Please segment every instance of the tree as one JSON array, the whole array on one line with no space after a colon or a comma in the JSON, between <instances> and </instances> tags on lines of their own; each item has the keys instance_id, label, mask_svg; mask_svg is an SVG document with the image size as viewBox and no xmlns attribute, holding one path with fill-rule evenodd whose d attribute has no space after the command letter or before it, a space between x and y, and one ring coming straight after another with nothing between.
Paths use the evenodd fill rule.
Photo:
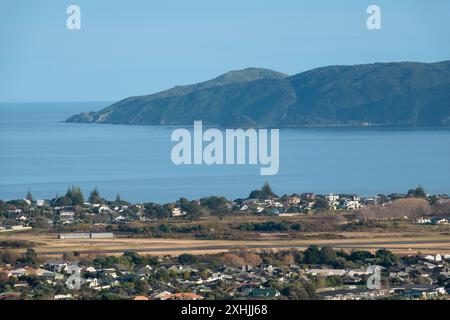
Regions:
<instances>
[{"instance_id":1,"label":"tree","mask_svg":"<svg viewBox=\"0 0 450 320\"><path fill-rule=\"evenodd\" d=\"M63 255L63 260L66 261L72 261L74 258L74 253L72 252L64 252Z\"/></svg>"},{"instance_id":2,"label":"tree","mask_svg":"<svg viewBox=\"0 0 450 320\"><path fill-rule=\"evenodd\" d=\"M380 265L384 267L390 267L397 263L398 260L396 256L390 251L386 249L380 249L376 251L375 256L378 260Z\"/></svg>"},{"instance_id":3,"label":"tree","mask_svg":"<svg viewBox=\"0 0 450 320\"><path fill-rule=\"evenodd\" d=\"M82 192L80 187L76 186L73 186L69 188L66 194L66 197L70 198L72 202L72 205L83 205L85 201L84 200L84 196Z\"/></svg>"},{"instance_id":4,"label":"tree","mask_svg":"<svg viewBox=\"0 0 450 320\"><path fill-rule=\"evenodd\" d=\"M17 261L19 258L18 254L8 250L1 250L0 253L0 263L15 265Z\"/></svg>"},{"instance_id":5,"label":"tree","mask_svg":"<svg viewBox=\"0 0 450 320\"><path fill-rule=\"evenodd\" d=\"M245 264L245 260L239 256L235 254L229 253L225 253L222 258L224 262L224 264L234 266L241 266Z\"/></svg>"},{"instance_id":6,"label":"tree","mask_svg":"<svg viewBox=\"0 0 450 320\"><path fill-rule=\"evenodd\" d=\"M181 210L185 212L190 220L194 220L198 219L201 215L208 213L208 210L200 205L195 201L189 201L189 200L185 198L181 198L178 202Z\"/></svg>"},{"instance_id":7,"label":"tree","mask_svg":"<svg viewBox=\"0 0 450 320\"><path fill-rule=\"evenodd\" d=\"M408 197L421 198L427 198L427 195L423 187L419 186L414 189L409 190L408 193Z\"/></svg>"},{"instance_id":8,"label":"tree","mask_svg":"<svg viewBox=\"0 0 450 320\"><path fill-rule=\"evenodd\" d=\"M422 216L431 214L431 207L426 199L418 198L406 198L396 200L383 206L379 205L373 205L362 208L359 212L359 215L363 218L367 220L376 219L403 219L404 217L411 218L416 218Z\"/></svg>"},{"instance_id":9,"label":"tree","mask_svg":"<svg viewBox=\"0 0 450 320\"><path fill-rule=\"evenodd\" d=\"M91 191L88 201L92 204L106 204L107 202L106 200L101 197L99 192L96 186L93 191Z\"/></svg>"},{"instance_id":10,"label":"tree","mask_svg":"<svg viewBox=\"0 0 450 320\"><path fill-rule=\"evenodd\" d=\"M247 265L249 265L254 267L260 265L262 261L261 257L257 254L255 253L247 252L245 253L244 253L242 257Z\"/></svg>"},{"instance_id":11,"label":"tree","mask_svg":"<svg viewBox=\"0 0 450 320\"><path fill-rule=\"evenodd\" d=\"M329 206L328 201L325 200L325 199L318 197L317 196L313 206L313 209L319 211L325 211L329 209Z\"/></svg>"},{"instance_id":12,"label":"tree","mask_svg":"<svg viewBox=\"0 0 450 320\"><path fill-rule=\"evenodd\" d=\"M67 206L72 205L72 201L70 197L65 196L57 198L56 203L59 206Z\"/></svg>"},{"instance_id":13,"label":"tree","mask_svg":"<svg viewBox=\"0 0 450 320\"><path fill-rule=\"evenodd\" d=\"M352 251L349 256L348 259L355 262L363 262L367 259L369 259L374 258L373 254L369 253L371 252L360 250L356 251Z\"/></svg>"},{"instance_id":14,"label":"tree","mask_svg":"<svg viewBox=\"0 0 450 320\"><path fill-rule=\"evenodd\" d=\"M230 207L229 201L226 198L222 197L215 196L211 196L211 197L204 198L200 200L201 204L207 208L214 214L221 216L225 215L225 214L229 213Z\"/></svg>"},{"instance_id":15,"label":"tree","mask_svg":"<svg viewBox=\"0 0 450 320\"><path fill-rule=\"evenodd\" d=\"M154 218L161 219L170 217L172 213L170 209L167 205L162 206L158 204L152 203L148 203L144 204L144 213L146 217L150 218Z\"/></svg>"},{"instance_id":16,"label":"tree","mask_svg":"<svg viewBox=\"0 0 450 320\"><path fill-rule=\"evenodd\" d=\"M293 283L284 288L281 292L282 295L288 297L289 300L309 300L310 296L305 288L299 283Z\"/></svg>"},{"instance_id":17,"label":"tree","mask_svg":"<svg viewBox=\"0 0 450 320\"><path fill-rule=\"evenodd\" d=\"M37 217L31 222L31 226L34 228L39 229L50 229L52 226L45 218L41 217Z\"/></svg>"},{"instance_id":18,"label":"tree","mask_svg":"<svg viewBox=\"0 0 450 320\"><path fill-rule=\"evenodd\" d=\"M278 198L278 197L273 191L270 185L266 182L260 190L253 190L250 194L248 198L251 199L255 199L264 200L269 199Z\"/></svg>"},{"instance_id":19,"label":"tree","mask_svg":"<svg viewBox=\"0 0 450 320\"><path fill-rule=\"evenodd\" d=\"M330 264L330 265L335 263L337 258L336 252L330 247L322 247L319 253L320 262L323 264Z\"/></svg>"},{"instance_id":20,"label":"tree","mask_svg":"<svg viewBox=\"0 0 450 320\"><path fill-rule=\"evenodd\" d=\"M320 263L320 261L319 250L317 246L313 245L311 245L308 249L304 251L304 260L303 258L304 263L309 264L316 264Z\"/></svg>"},{"instance_id":21,"label":"tree","mask_svg":"<svg viewBox=\"0 0 450 320\"><path fill-rule=\"evenodd\" d=\"M125 264L132 265L141 266L145 264L146 260L145 258L137 253L133 252L125 251L121 258L123 260Z\"/></svg>"},{"instance_id":22,"label":"tree","mask_svg":"<svg viewBox=\"0 0 450 320\"><path fill-rule=\"evenodd\" d=\"M343 285L343 279L341 277L335 276L328 276L326 279L326 286L329 287L337 287Z\"/></svg>"},{"instance_id":23,"label":"tree","mask_svg":"<svg viewBox=\"0 0 450 320\"><path fill-rule=\"evenodd\" d=\"M22 258L22 259L25 264L32 265L36 265L38 261L37 260L37 254L34 249L29 248L24 254Z\"/></svg>"},{"instance_id":24,"label":"tree","mask_svg":"<svg viewBox=\"0 0 450 320\"><path fill-rule=\"evenodd\" d=\"M0 289L10 282L12 280L7 276L9 275L5 272L0 272Z\"/></svg>"},{"instance_id":25,"label":"tree","mask_svg":"<svg viewBox=\"0 0 450 320\"><path fill-rule=\"evenodd\" d=\"M293 255L289 253L290 254L287 254L283 256L281 261L283 265L287 266L291 265L295 263L295 259Z\"/></svg>"},{"instance_id":26,"label":"tree","mask_svg":"<svg viewBox=\"0 0 450 320\"><path fill-rule=\"evenodd\" d=\"M195 256L188 254L181 254L178 258L179 263L182 264L186 265L195 264L199 262L199 259Z\"/></svg>"},{"instance_id":27,"label":"tree","mask_svg":"<svg viewBox=\"0 0 450 320\"><path fill-rule=\"evenodd\" d=\"M25 199L31 202L32 202L34 201L31 191L28 191L26 195L26 198Z\"/></svg>"}]
</instances>

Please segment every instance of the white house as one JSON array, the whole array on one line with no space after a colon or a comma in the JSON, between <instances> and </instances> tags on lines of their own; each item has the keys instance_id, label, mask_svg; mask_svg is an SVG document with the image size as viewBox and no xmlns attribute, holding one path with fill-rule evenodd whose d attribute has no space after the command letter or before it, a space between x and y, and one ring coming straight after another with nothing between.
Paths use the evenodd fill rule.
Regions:
<instances>
[{"instance_id":1,"label":"white house","mask_svg":"<svg viewBox=\"0 0 450 320\"><path fill-rule=\"evenodd\" d=\"M418 224L427 224L431 223L431 219L429 219L431 218L421 217L417 219L416 222Z\"/></svg>"},{"instance_id":2,"label":"white house","mask_svg":"<svg viewBox=\"0 0 450 320\"><path fill-rule=\"evenodd\" d=\"M176 217L183 216L187 214L186 212L181 210L182 209L178 207L174 207L172 210L172 217Z\"/></svg>"},{"instance_id":3,"label":"white house","mask_svg":"<svg viewBox=\"0 0 450 320\"><path fill-rule=\"evenodd\" d=\"M332 276L342 276L346 274L348 272L344 269L310 269L308 273L312 274L313 275Z\"/></svg>"},{"instance_id":4,"label":"white house","mask_svg":"<svg viewBox=\"0 0 450 320\"><path fill-rule=\"evenodd\" d=\"M36 206L39 207L44 207L46 205L46 201L44 200L36 200Z\"/></svg>"},{"instance_id":5,"label":"white house","mask_svg":"<svg viewBox=\"0 0 450 320\"><path fill-rule=\"evenodd\" d=\"M325 199L329 202L335 202L339 200L339 195L337 195L333 193L330 194L326 196L325 195Z\"/></svg>"},{"instance_id":6,"label":"white house","mask_svg":"<svg viewBox=\"0 0 450 320\"><path fill-rule=\"evenodd\" d=\"M359 201L351 200L346 200L343 205L346 210L356 210L361 208L362 206L360 202Z\"/></svg>"}]
</instances>

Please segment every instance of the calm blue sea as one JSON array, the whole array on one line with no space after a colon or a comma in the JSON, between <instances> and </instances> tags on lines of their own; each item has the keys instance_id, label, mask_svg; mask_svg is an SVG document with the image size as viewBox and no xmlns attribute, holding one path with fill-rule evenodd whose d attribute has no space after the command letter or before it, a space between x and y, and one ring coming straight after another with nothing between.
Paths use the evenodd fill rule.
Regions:
<instances>
[{"instance_id":1,"label":"calm blue sea","mask_svg":"<svg viewBox=\"0 0 450 320\"><path fill-rule=\"evenodd\" d=\"M68 124L61 122L72 114L88 110L98 110L109 103L56 103L0 104L0 199L22 198L29 189L36 198L48 198L65 193L69 185L80 185L86 194L96 186L104 197L112 199L119 193L123 199L139 202L149 201L158 202L172 201L184 196L191 199L209 195L223 195L231 198L246 197L250 191L268 181L277 193L311 192L322 193L332 192L371 195L380 193L403 192L420 184L430 193L450 193L450 130L442 129L337 128L284 129L280 131L280 169L278 175L269 177L259 176L259 166L174 166L170 159L171 144L170 137L173 128L164 127L79 124Z\"/></svg>"}]
</instances>

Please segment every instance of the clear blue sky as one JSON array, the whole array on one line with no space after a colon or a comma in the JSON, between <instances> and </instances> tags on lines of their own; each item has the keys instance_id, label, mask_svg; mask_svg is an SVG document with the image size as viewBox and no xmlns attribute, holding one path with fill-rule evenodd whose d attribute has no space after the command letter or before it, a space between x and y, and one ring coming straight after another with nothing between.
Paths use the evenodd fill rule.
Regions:
<instances>
[{"instance_id":1,"label":"clear blue sky","mask_svg":"<svg viewBox=\"0 0 450 320\"><path fill-rule=\"evenodd\" d=\"M347 0L343 1L329 0L270 0L131 0L127 1L99 0L41 0L37 1L2 0L0 8L0 102L117 100L128 96L151 93L177 85L203 81L228 71L252 66L269 68L291 74L322 66L336 64L350 64L393 61L411 61L432 62L450 59L450 0L397 0L383 1ZM371 4L378 4L382 10L382 31L369 31L366 27L366 8ZM80 5L82 13L82 29L73 31L66 30L66 7L71 4Z\"/></svg>"}]
</instances>

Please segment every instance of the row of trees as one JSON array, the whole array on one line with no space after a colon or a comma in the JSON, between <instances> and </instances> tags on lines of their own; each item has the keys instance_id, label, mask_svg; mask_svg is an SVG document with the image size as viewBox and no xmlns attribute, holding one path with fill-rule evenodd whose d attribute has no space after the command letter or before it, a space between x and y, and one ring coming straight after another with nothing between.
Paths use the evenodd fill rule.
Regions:
<instances>
[{"instance_id":1,"label":"row of trees","mask_svg":"<svg viewBox=\"0 0 450 320\"><path fill-rule=\"evenodd\" d=\"M377 205L373 205L362 208L359 213L361 217L367 220L376 219L395 219L412 218L416 218L427 215L431 214L432 210L430 205L428 201L424 199L420 198L405 198L396 200L383 206Z\"/></svg>"},{"instance_id":2,"label":"row of trees","mask_svg":"<svg viewBox=\"0 0 450 320\"><path fill-rule=\"evenodd\" d=\"M68 188L68 189L65 195L61 197L57 195L53 201L53 204L60 205L78 205L82 206L85 202L85 198L81 189L79 186L72 186ZM88 198L88 202L92 204L107 204L112 203L101 197L99 190L95 187L91 192ZM120 195L117 196L113 204L120 205L129 204L129 203L121 199Z\"/></svg>"},{"instance_id":3,"label":"row of trees","mask_svg":"<svg viewBox=\"0 0 450 320\"><path fill-rule=\"evenodd\" d=\"M271 250L266 250L259 253L251 252L244 249L237 250L233 252L223 254L220 258L224 264L238 267L244 265L259 266L261 263L282 266L288 266L294 264L305 265L325 265L332 266L336 268L357 268L369 264L377 264L386 267L394 266L399 260L391 251L384 249L377 250L374 255L368 251L358 250L360 251L353 251L349 253L343 250L337 251L330 247L320 247L313 245L302 251L293 249L285 251L279 251L275 252Z\"/></svg>"}]
</instances>

